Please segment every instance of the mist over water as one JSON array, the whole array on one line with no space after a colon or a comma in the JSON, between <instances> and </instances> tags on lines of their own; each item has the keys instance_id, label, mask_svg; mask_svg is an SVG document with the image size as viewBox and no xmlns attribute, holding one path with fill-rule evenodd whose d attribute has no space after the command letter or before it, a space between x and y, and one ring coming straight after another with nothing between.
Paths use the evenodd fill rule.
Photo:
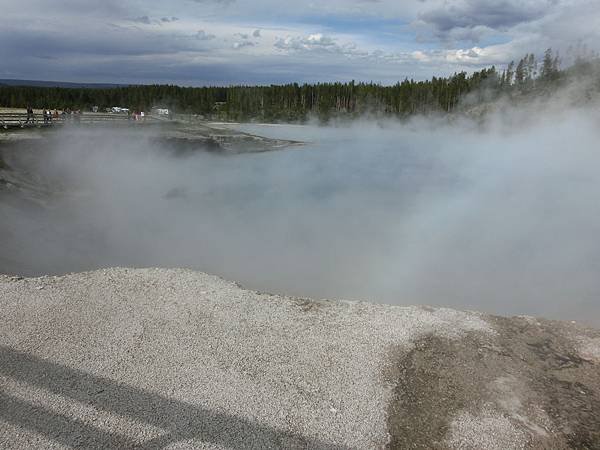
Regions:
<instances>
[{"instance_id":1,"label":"mist over water","mask_svg":"<svg viewBox=\"0 0 600 450\"><path fill-rule=\"evenodd\" d=\"M473 309L502 314L528 314L600 324L600 174L599 168L600 114L592 107L544 112L498 113L484 127L469 121L417 120L409 122L364 122L329 127L244 125L237 128L273 137L305 140L307 145L274 152L225 156L202 151L179 154L157 144L152 132L127 129L63 130L57 137L24 149L4 149L5 160L15 171L26 172L34 185L41 186L43 200L26 201L4 191L0 196L0 272L28 275L55 274L112 266L190 267L235 280L247 288L299 296L356 299L403 305L424 304Z\"/></svg>"}]
</instances>

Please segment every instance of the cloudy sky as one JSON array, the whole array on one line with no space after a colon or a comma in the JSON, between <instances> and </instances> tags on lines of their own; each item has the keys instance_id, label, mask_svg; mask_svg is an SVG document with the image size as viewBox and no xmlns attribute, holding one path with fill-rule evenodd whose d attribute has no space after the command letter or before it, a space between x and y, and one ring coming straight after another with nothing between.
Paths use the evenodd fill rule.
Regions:
<instances>
[{"instance_id":1,"label":"cloudy sky","mask_svg":"<svg viewBox=\"0 0 600 450\"><path fill-rule=\"evenodd\" d=\"M462 70L472 71L494 64L501 67L531 51L540 56L547 47L558 48L566 61L569 46L600 50L600 0L201 0L0 0L0 78L32 79L89 82L146 83L173 83L183 85L267 84L271 83L360 80L393 83L406 77L420 79Z\"/></svg>"}]
</instances>

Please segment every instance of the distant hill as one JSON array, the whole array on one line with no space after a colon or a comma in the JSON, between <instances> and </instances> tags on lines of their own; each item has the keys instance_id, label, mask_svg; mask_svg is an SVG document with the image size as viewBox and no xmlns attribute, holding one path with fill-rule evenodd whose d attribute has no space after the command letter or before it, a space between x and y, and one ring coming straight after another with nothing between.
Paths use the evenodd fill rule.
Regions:
<instances>
[{"instance_id":1,"label":"distant hill","mask_svg":"<svg viewBox=\"0 0 600 450\"><path fill-rule=\"evenodd\" d=\"M21 86L44 87L80 88L111 88L128 86L130 85L124 84L98 83L81 83L57 81L33 80L0 79L0 86Z\"/></svg>"}]
</instances>

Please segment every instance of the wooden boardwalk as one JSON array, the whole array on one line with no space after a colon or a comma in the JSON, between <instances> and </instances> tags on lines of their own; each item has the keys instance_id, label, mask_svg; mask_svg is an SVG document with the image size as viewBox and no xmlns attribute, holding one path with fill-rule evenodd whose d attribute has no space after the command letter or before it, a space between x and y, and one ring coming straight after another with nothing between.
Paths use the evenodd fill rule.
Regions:
<instances>
[{"instance_id":1,"label":"wooden boardwalk","mask_svg":"<svg viewBox=\"0 0 600 450\"><path fill-rule=\"evenodd\" d=\"M147 115L144 119L135 121L125 114L105 113L89 113L65 115L61 115L57 118L53 117L45 121L42 113L35 113L28 119L27 113L15 112L9 112L7 113L0 113L0 130L4 129L29 128L40 128L51 127L56 125L75 124L108 123L127 123L129 122L137 124L146 123L155 123L161 121L159 118Z\"/></svg>"}]
</instances>

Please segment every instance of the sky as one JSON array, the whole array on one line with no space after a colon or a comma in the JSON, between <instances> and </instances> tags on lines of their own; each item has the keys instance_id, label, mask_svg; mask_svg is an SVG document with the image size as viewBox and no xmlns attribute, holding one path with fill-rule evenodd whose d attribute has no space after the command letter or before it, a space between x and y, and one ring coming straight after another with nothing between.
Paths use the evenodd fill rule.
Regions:
<instances>
[{"instance_id":1,"label":"sky","mask_svg":"<svg viewBox=\"0 0 600 450\"><path fill-rule=\"evenodd\" d=\"M294 0L100 0L0 0L0 78L87 82L141 83L166 83L191 86L244 84L278 84L287 82L368 81L391 84L406 78L421 79L447 75L464 70L469 72L493 65L501 68L531 51L540 57L548 46L558 50L565 65L573 53L569 48L600 51L600 0Z\"/></svg>"}]
</instances>

